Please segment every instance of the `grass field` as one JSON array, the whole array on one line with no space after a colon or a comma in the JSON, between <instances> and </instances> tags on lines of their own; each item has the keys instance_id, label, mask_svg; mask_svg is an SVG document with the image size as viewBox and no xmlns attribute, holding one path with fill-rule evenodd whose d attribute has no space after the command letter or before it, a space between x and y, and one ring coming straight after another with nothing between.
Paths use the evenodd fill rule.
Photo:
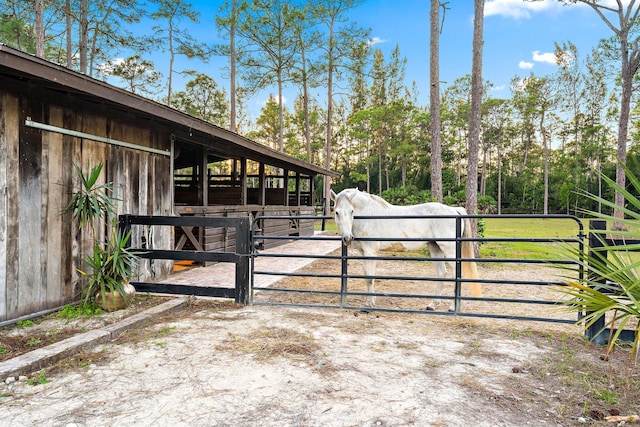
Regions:
<instances>
[{"instance_id":1,"label":"grass field","mask_svg":"<svg viewBox=\"0 0 640 427\"><path fill-rule=\"evenodd\" d=\"M577 238L580 232L578 223L571 219L513 218L485 218L484 238L519 238L542 239L568 239ZM559 259L568 257L565 251L566 244L560 242L556 243L544 242L503 242L487 241L482 243L480 250L481 258L512 258L535 259Z\"/></svg>"}]
</instances>

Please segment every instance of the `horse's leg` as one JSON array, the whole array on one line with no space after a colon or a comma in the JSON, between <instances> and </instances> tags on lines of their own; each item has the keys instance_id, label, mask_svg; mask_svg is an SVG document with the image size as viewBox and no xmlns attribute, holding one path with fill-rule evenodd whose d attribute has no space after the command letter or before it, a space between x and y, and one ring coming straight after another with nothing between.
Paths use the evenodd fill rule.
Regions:
<instances>
[{"instance_id":1,"label":"horse's leg","mask_svg":"<svg viewBox=\"0 0 640 427\"><path fill-rule=\"evenodd\" d=\"M454 261L446 261L452 274L451 273L452 278L455 278L456 270L456 262ZM449 309L450 313L455 311L455 298L451 303ZM454 285L454 295L455 293L455 283ZM446 271L444 275L443 273L443 278L446 274Z\"/></svg>"},{"instance_id":2,"label":"horse's leg","mask_svg":"<svg viewBox=\"0 0 640 427\"><path fill-rule=\"evenodd\" d=\"M365 279L367 286L367 293L375 293L375 278L374 278L376 271L376 259L365 259L361 262L363 262L364 274L367 276L372 276L372 277ZM370 245L373 247L368 247L362 248L362 252L365 257L374 257L378 254L377 245ZM365 305L373 307L375 305L376 297L372 295L368 297L368 301Z\"/></svg>"},{"instance_id":3,"label":"horse's leg","mask_svg":"<svg viewBox=\"0 0 640 427\"><path fill-rule=\"evenodd\" d=\"M442 258L444 254L438 245L434 242L429 242L428 245L431 258ZM437 278L443 278L446 274L446 267L444 261L434 261L435 266L436 270L436 274ZM436 283L436 288L435 293L437 296L441 296L443 285L442 281L438 280ZM432 300L426 307L427 310L435 310L435 300Z\"/></svg>"},{"instance_id":4,"label":"horse's leg","mask_svg":"<svg viewBox=\"0 0 640 427\"><path fill-rule=\"evenodd\" d=\"M367 276L374 276L376 269L376 260L363 260L364 274ZM375 278L371 277L366 279L367 288L367 292L371 293L375 293ZM375 304L376 297L372 295L368 297L368 301L365 305L373 307Z\"/></svg>"}]
</instances>

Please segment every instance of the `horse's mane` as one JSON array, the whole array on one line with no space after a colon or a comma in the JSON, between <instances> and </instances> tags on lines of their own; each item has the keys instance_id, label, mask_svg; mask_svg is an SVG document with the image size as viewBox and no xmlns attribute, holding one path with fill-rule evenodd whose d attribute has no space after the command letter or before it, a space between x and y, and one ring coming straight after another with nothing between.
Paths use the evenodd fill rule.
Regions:
<instances>
[{"instance_id":1,"label":"horse's mane","mask_svg":"<svg viewBox=\"0 0 640 427\"><path fill-rule=\"evenodd\" d=\"M362 192L365 194L369 195L370 198L374 201L379 204L384 208L387 209L391 207L392 205L381 197L377 195L373 194L370 194L366 192Z\"/></svg>"}]
</instances>

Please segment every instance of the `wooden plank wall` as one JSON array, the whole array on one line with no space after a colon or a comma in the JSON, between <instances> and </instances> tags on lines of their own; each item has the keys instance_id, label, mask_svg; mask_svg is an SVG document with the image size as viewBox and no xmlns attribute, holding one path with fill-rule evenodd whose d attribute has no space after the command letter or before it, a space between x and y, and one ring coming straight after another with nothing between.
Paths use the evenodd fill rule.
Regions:
<instances>
[{"instance_id":1,"label":"wooden plank wall","mask_svg":"<svg viewBox=\"0 0 640 427\"><path fill-rule=\"evenodd\" d=\"M72 104L66 105L55 104L59 98L73 102L72 98L19 95L0 86L0 321L12 319L63 305L77 298L76 280L82 257L94 244L89 230L78 231L68 216L60 214L77 185L73 164L81 165L86 172L101 161L104 165L101 182L113 181L118 199L118 213L149 215L168 215L172 214L169 157L119 147L28 127L23 124L27 116L38 122L162 149L169 149L169 137L153 129L148 123L139 125L120 116L109 117L111 112ZM140 245L144 238L158 248L171 249L173 242L172 229L158 226L158 230L142 229L137 231L132 240L133 246ZM169 275L172 269L171 261L155 261L152 266L145 259L138 272L138 278L142 280ZM104 238L105 226L95 229L99 238Z\"/></svg>"},{"instance_id":2,"label":"wooden plank wall","mask_svg":"<svg viewBox=\"0 0 640 427\"><path fill-rule=\"evenodd\" d=\"M0 202L0 319L5 319L8 313L14 313L19 311L18 296L18 273L19 269L18 242L18 217L19 211L17 203L19 191L18 171L19 157L19 123L15 118L20 108L20 102L19 98L0 92L0 189L2 198Z\"/></svg>"}]
</instances>

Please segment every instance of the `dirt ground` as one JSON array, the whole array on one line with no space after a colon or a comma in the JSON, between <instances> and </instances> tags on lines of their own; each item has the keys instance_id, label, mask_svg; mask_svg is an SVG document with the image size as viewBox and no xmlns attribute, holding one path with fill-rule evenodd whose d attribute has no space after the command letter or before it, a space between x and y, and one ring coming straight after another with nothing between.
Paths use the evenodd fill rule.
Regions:
<instances>
[{"instance_id":1,"label":"dirt ground","mask_svg":"<svg viewBox=\"0 0 640 427\"><path fill-rule=\"evenodd\" d=\"M203 298L193 300L188 309L162 317L143 328L127 332L114 341L96 347L23 380L0 386L0 420L7 425L24 426L176 425L193 426L533 426L612 425L603 420L604 416L640 414L640 373L624 345L603 361L604 348L585 342L577 326L569 325L434 315L260 305L242 307ZM551 270L480 269L482 277L544 277L555 274ZM520 296L535 293L535 298L557 298L538 289L484 287L485 295ZM255 297L263 302L286 302L305 297L317 303L328 297L264 292ZM316 278L286 278L277 287L336 287L334 281L320 281ZM424 299L379 298L379 304L424 309ZM506 310L479 302L464 302L464 310ZM378 289L422 286L430 294L424 283L389 283L381 283ZM568 317L551 307L541 306L534 315L553 315ZM304 271L327 272L331 267L318 261ZM448 301L440 301L437 309L446 312ZM364 285L355 280L349 286L356 290ZM395 268L392 261L380 271Z\"/></svg>"}]
</instances>

